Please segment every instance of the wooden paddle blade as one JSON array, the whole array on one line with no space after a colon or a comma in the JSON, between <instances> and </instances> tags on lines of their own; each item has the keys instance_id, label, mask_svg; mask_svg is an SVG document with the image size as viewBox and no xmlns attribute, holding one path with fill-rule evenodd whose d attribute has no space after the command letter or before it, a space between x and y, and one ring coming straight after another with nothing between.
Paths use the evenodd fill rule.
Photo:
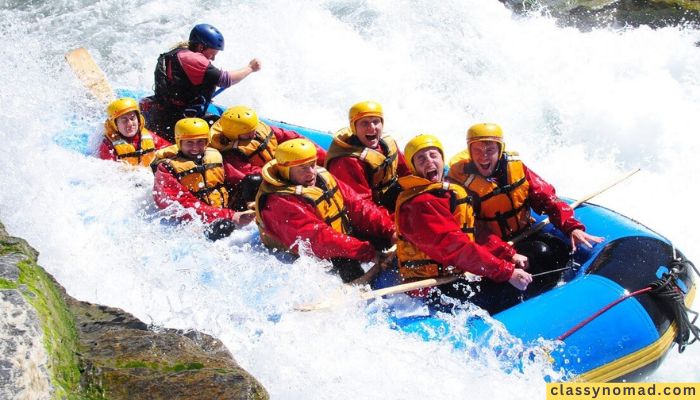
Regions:
<instances>
[{"instance_id":1,"label":"wooden paddle blade","mask_svg":"<svg viewBox=\"0 0 700 400\"><path fill-rule=\"evenodd\" d=\"M115 95L105 75L86 49L81 47L70 51L65 56L68 63L76 75L82 82L94 97L106 104L115 99Z\"/></svg>"}]
</instances>

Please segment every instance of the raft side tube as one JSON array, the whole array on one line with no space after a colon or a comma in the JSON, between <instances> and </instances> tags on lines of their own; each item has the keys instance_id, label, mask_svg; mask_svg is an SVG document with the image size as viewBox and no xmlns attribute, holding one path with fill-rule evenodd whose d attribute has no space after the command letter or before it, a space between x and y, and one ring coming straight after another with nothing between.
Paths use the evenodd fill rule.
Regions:
<instances>
[{"instance_id":1,"label":"raft side tube","mask_svg":"<svg viewBox=\"0 0 700 400\"><path fill-rule=\"evenodd\" d=\"M525 342L533 342L540 338L554 340L611 303L627 294L624 288L609 279L595 275L582 277L495 315L494 319L500 321L512 335L520 338ZM609 363L654 343L660 336L654 322L646 310L636 298L628 298L607 311L576 331L564 341L564 345L551 353L555 366L576 374L581 374Z\"/></svg>"}]
</instances>

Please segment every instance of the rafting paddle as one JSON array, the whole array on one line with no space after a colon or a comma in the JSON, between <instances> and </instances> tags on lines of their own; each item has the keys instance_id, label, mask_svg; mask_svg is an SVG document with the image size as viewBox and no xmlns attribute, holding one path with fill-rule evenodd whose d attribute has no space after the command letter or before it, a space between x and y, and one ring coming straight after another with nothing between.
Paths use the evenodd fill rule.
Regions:
<instances>
[{"instance_id":1,"label":"rafting paddle","mask_svg":"<svg viewBox=\"0 0 700 400\"><path fill-rule=\"evenodd\" d=\"M391 294L403 293L408 291L446 284L458 280L456 279L473 277L476 276L467 272L466 273L458 275L426 279L417 281L388 287L363 293L359 296L361 300L367 300ZM627 179L641 170L637 168L607 184L601 188L589 194L570 204L571 209L576 209L582 204ZM340 296L347 293L347 290L341 290L329 299L321 302L298 305L293 308L298 311L313 311L317 310L328 309L339 303ZM514 238L509 244L516 243L530 236L546 227L550 222L549 217L534 225L527 231Z\"/></svg>"},{"instance_id":2,"label":"rafting paddle","mask_svg":"<svg viewBox=\"0 0 700 400\"><path fill-rule=\"evenodd\" d=\"M70 51L64 56L72 70L94 97L106 105L112 100L115 99L115 95L104 73L97 64L86 49L82 47Z\"/></svg>"},{"instance_id":3,"label":"rafting paddle","mask_svg":"<svg viewBox=\"0 0 700 400\"><path fill-rule=\"evenodd\" d=\"M360 297L361 300L369 300L387 295L407 292L413 290L440 285L452 282L460 278L476 278L477 276L468 272L460 275L433 278L407 283L370 291L361 292ZM340 296L348 293L347 286L344 286L341 290L337 292L328 300L316 303L303 304L293 307L297 311L312 311L325 309L329 309L340 302Z\"/></svg>"},{"instance_id":4,"label":"rafting paddle","mask_svg":"<svg viewBox=\"0 0 700 400\"><path fill-rule=\"evenodd\" d=\"M641 170L637 168L610 182L596 191L587 195L580 199L570 204L571 209L575 209L585 202L604 192L627 179ZM550 223L549 216L543 220L532 226L526 231L517 236L508 242L511 246L512 245L527 238L540 231Z\"/></svg>"}]
</instances>

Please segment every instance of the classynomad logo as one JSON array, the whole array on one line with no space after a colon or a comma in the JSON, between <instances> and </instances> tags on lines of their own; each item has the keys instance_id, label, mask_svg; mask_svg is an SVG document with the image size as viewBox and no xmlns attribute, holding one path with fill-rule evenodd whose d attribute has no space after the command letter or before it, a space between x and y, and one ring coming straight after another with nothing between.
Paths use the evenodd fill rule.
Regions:
<instances>
[{"instance_id":1,"label":"classynomad logo","mask_svg":"<svg viewBox=\"0 0 700 400\"><path fill-rule=\"evenodd\" d=\"M547 383L547 389L546 400L653 400L695 400L700 399L700 383Z\"/></svg>"}]
</instances>

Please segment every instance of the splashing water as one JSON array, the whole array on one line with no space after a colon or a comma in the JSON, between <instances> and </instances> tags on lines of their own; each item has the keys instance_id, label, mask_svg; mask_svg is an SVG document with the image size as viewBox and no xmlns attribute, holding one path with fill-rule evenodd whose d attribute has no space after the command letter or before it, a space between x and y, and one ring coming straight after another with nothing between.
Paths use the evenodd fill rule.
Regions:
<instances>
[{"instance_id":1,"label":"splashing water","mask_svg":"<svg viewBox=\"0 0 700 400\"><path fill-rule=\"evenodd\" d=\"M359 100L376 99L385 106L385 126L402 145L416 133L429 132L441 136L450 156L464 147L466 128L474 122L493 121L504 126L509 149L518 150L529 166L556 186L560 194L575 198L639 165L644 172L594 200L635 218L670 238L692 260L700 259L693 195L700 167L691 161L700 145L700 66L699 31L683 28L580 31L556 26L555 21L543 17L515 18L500 2L479 0L399 3L387 1L334 0L298 2L173 1L168 3L140 0L112 1L60 0L48 2L3 1L0 11L2 42L0 105L5 114L0 128L3 189L0 193L0 217L11 234L25 238L41 252L39 262L78 299L120 307L155 325L197 329L221 338L242 365L266 386L274 398L438 398L468 391L475 398L540 398L548 371L545 365L530 365L521 372L506 374L490 345L460 352L447 343L426 342L390 329L380 316L371 317L356 303L332 311L303 314L291 311L292 305L322 299L340 286L339 280L323 272L329 264L304 257L291 264L258 247L252 226L214 244L203 239L201 223L175 224L164 222L170 213L156 210L151 199L152 175L148 170L133 170L80 153L79 146L98 143L104 111L89 98L62 58L72 48L86 46L115 86L150 91L156 56L187 36L191 25L204 21L219 27L227 37L226 50L218 55L215 65L233 70L255 56L263 60L263 69L218 97L221 104L249 104L265 116L323 130L334 130L345 125L348 106ZM672 353L651 380L700 381L700 346L691 346L683 356ZM54 139L63 132L76 132L78 144Z\"/></svg>"}]
</instances>

